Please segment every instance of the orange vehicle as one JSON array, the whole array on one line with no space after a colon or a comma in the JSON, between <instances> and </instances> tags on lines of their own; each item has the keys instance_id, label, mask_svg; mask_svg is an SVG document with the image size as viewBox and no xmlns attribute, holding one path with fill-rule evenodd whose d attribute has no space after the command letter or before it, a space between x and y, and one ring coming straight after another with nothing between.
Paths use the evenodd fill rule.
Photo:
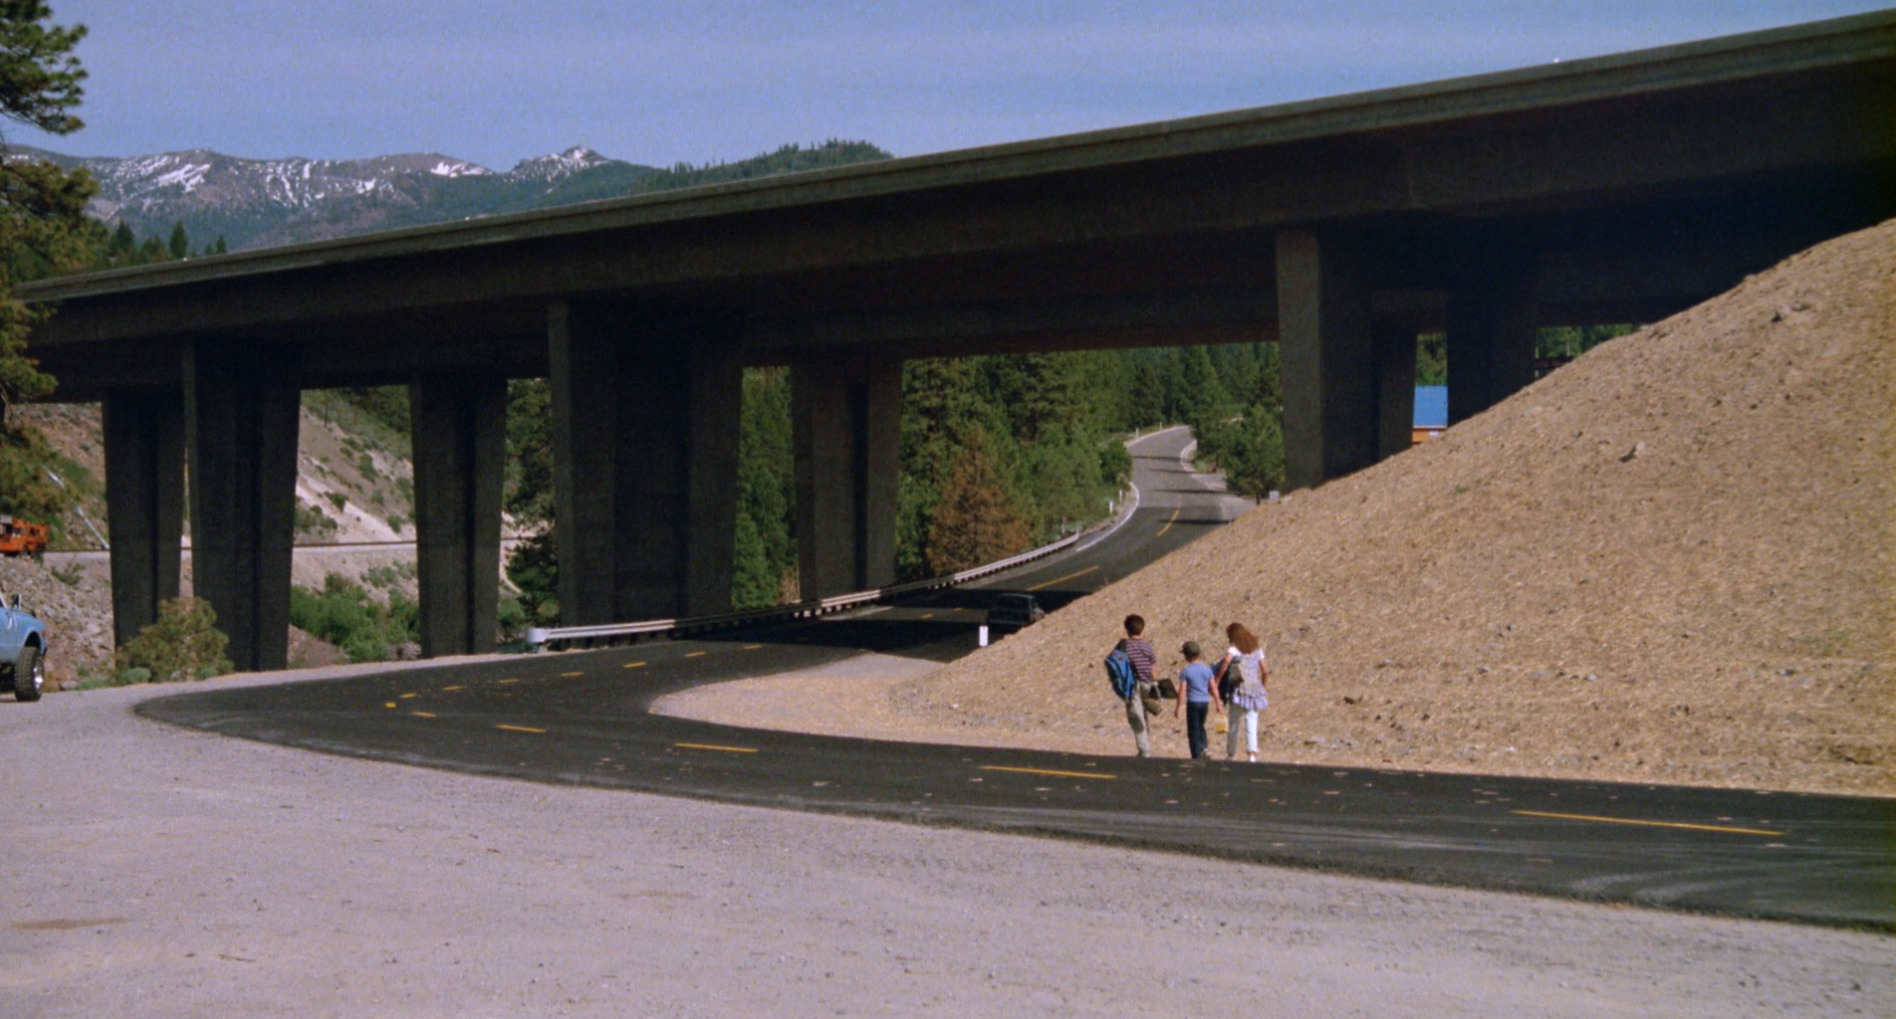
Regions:
<instances>
[{"instance_id":1,"label":"orange vehicle","mask_svg":"<svg viewBox=\"0 0 1896 1019\"><path fill-rule=\"evenodd\" d=\"M45 550L48 538L47 525L22 520L8 515L0 515L0 555L37 555Z\"/></svg>"}]
</instances>

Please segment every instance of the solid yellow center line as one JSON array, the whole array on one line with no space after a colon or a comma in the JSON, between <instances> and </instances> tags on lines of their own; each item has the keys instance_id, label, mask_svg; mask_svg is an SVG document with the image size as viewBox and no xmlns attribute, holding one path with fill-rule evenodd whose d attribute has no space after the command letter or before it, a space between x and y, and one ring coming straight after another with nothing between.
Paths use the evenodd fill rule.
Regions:
<instances>
[{"instance_id":1,"label":"solid yellow center line","mask_svg":"<svg viewBox=\"0 0 1896 1019\"><path fill-rule=\"evenodd\" d=\"M745 754L754 754L759 752L756 748L680 742L672 744L675 748Z\"/></svg>"},{"instance_id":2,"label":"solid yellow center line","mask_svg":"<svg viewBox=\"0 0 1896 1019\"><path fill-rule=\"evenodd\" d=\"M1036 591L1049 586L1079 577L1098 570L1099 566L1095 565L1068 575L1040 583L1029 587L1027 591Z\"/></svg>"},{"instance_id":3,"label":"solid yellow center line","mask_svg":"<svg viewBox=\"0 0 1896 1019\"><path fill-rule=\"evenodd\" d=\"M1175 507L1174 511L1167 523L1161 529L1156 536L1161 537L1167 532L1176 520L1182 507Z\"/></svg>"},{"instance_id":4,"label":"solid yellow center line","mask_svg":"<svg viewBox=\"0 0 1896 1019\"><path fill-rule=\"evenodd\" d=\"M414 711L410 713L415 717L426 718L431 719L437 717L434 713L422 711Z\"/></svg>"},{"instance_id":5,"label":"solid yellow center line","mask_svg":"<svg viewBox=\"0 0 1896 1019\"><path fill-rule=\"evenodd\" d=\"M1534 817L1653 827L1768 836L1776 836L1786 834L1781 831L1675 822L1667 822L1588 815L1559 813L1525 810L1512 810L1513 814Z\"/></svg>"},{"instance_id":6,"label":"solid yellow center line","mask_svg":"<svg viewBox=\"0 0 1896 1019\"><path fill-rule=\"evenodd\" d=\"M1115 779L1117 775L1111 774L1044 769L1011 766L983 765L978 770L1027 774L1044 776L1089 779Z\"/></svg>"},{"instance_id":7,"label":"solid yellow center line","mask_svg":"<svg viewBox=\"0 0 1896 1019\"><path fill-rule=\"evenodd\" d=\"M648 663L644 661L634 661L624 665L623 668L627 669L631 669L643 667Z\"/></svg>"},{"instance_id":8,"label":"solid yellow center line","mask_svg":"<svg viewBox=\"0 0 1896 1019\"><path fill-rule=\"evenodd\" d=\"M536 734L545 734L545 729L514 725L501 723L494 726L500 730Z\"/></svg>"}]
</instances>

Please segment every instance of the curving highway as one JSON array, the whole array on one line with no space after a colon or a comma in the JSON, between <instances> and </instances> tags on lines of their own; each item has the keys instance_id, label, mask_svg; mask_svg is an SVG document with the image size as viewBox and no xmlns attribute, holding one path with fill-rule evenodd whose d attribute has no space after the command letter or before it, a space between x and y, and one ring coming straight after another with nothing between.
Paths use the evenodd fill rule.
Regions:
<instances>
[{"instance_id":1,"label":"curving highway","mask_svg":"<svg viewBox=\"0 0 1896 1019\"><path fill-rule=\"evenodd\" d=\"M659 696L693 685L814 666L871 650L947 661L974 648L974 626L995 590L1030 590L1053 607L1092 591L1233 518L1245 506L1180 462L1188 433L1172 428L1133 443L1138 508L1114 528L1059 555L968 587L890 606L687 641L660 641L618 649L481 661L345 679L206 691L147 701L137 710L149 717L231 735L334 753L530 780L641 790L750 804L1112 842L1260 862L1730 914L1896 930L1896 803L1887 800L1386 771L1141 759L855 740L743 729L650 714Z\"/></svg>"}]
</instances>

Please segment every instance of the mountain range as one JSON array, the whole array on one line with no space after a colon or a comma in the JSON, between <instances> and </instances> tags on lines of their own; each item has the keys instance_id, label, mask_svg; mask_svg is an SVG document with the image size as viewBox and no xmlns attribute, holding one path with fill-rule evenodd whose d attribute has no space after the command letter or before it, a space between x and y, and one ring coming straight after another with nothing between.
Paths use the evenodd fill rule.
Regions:
<instances>
[{"instance_id":1,"label":"mountain range","mask_svg":"<svg viewBox=\"0 0 1896 1019\"><path fill-rule=\"evenodd\" d=\"M503 172L439 153L409 153L354 160L250 159L204 150L189 150L131 157L77 157L18 145L8 150L7 159L45 159L67 169L85 167L100 185L87 213L108 224L126 223L138 237L167 237L174 223L183 223L194 245L222 237L231 251L321 240L363 233L891 158L888 153L869 143L832 140L814 146L789 145L744 161L696 166L681 164L666 169L609 158L583 146L523 161Z\"/></svg>"}]
</instances>

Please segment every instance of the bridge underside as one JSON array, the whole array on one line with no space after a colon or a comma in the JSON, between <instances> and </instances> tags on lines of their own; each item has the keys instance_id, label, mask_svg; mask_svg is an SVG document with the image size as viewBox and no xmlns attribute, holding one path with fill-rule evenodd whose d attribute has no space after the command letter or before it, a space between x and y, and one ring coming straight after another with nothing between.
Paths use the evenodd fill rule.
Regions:
<instances>
[{"instance_id":1,"label":"bridge underside","mask_svg":"<svg viewBox=\"0 0 1896 1019\"><path fill-rule=\"evenodd\" d=\"M122 640L177 586L178 479L186 456L209 485L191 498L200 590L237 624L232 655L249 668L281 666L280 609L286 602L294 428L279 421L298 387L412 385L425 647L429 653L478 650L492 627L491 576L498 545L497 418L502 379L547 376L554 390L562 551L561 602L569 623L719 610L729 602L739 367L792 366L804 594L878 584L892 571L894 461L902 359L987 353L1259 341L1280 343L1289 484L1307 487L1358 469L1407 446L1417 332L1447 332L1452 421L1478 413L1530 381L1537 326L1654 321L1712 296L1808 245L1896 215L1896 18L1885 15L1529 71L964 153L37 284L26 295L61 307L37 333L34 353L61 381L60 400L105 400L117 625Z\"/></svg>"}]
</instances>

